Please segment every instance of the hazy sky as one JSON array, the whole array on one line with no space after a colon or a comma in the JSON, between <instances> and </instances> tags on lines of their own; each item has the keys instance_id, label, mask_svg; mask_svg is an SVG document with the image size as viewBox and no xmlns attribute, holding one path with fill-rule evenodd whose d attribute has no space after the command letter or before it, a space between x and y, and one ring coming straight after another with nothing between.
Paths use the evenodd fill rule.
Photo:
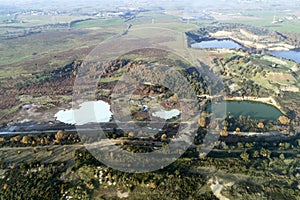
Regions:
<instances>
[{"instance_id":1,"label":"hazy sky","mask_svg":"<svg viewBox=\"0 0 300 200\"><path fill-rule=\"evenodd\" d=\"M75 8L75 7L79 8L87 6L92 6L103 7L107 6L111 7L124 6L128 5L133 6L139 6L143 7L148 6L159 6L167 8L175 8L182 7L187 9L191 8L196 9L206 9L217 8L221 9L236 8L247 9L260 7L261 8L265 8L269 6L271 9L273 5L280 4L285 7L290 6L291 8L295 7L299 7L300 3L299 2L300 0L236 0L211 0L213 1L205 0L0 0L0 5L4 6L14 6L21 9L25 9L52 8L58 8L62 9L70 7Z\"/></svg>"}]
</instances>

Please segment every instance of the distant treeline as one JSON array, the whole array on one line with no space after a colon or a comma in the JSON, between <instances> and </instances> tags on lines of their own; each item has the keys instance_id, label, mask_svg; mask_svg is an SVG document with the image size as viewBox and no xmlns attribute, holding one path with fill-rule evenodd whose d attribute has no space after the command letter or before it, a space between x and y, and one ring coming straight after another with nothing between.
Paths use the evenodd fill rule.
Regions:
<instances>
[{"instance_id":1,"label":"distant treeline","mask_svg":"<svg viewBox=\"0 0 300 200\"><path fill-rule=\"evenodd\" d=\"M28 30L25 29L21 31L17 32L7 32L5 38L6 39L12 39L29 36L35 34L41 33L46 30L55 29L64 29L69 28L69 23L58 23L54 24L50 24L35 26L31 28Z\"/></svg>"},{"instance_id":2,"label":"distant treeline","mask_svg":"<svg viewBox=\"0 0 300 200\"><path fill-rule=\"evenodd\" d=\"M69 24L70 29L72 27L77 23L83 22L87 21L94 20L93 18L89 18L85 19L82 19L71 21Z\"/></svg>"}]
</instances>

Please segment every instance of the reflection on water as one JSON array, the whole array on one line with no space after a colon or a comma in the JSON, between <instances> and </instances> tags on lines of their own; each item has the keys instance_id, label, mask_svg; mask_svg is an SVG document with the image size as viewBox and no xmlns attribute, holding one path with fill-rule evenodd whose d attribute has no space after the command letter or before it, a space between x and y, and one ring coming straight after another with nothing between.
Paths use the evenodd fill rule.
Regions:
<instances>
[{"instance_id":1,"label":"reflection on water","mask_svg":"<svg viewBox=\"0 0 300 200\"><path fill-rule=\"evenodd\" d=\"M279 58L290 59L296 62L300 63L300 51L298 50L292 50L288 51L268 51L268 53L274 56Z\"/></svg>"},{"instance_id":2,"label":"reflection on water","mask_svg":"<svg viewBox=\"0 0 300 200\"><path fill-rule=\"evenodd\" d=\"M224 49L228 49L243 48L243 46L242 46L236 42L232 40L228 39L224 39L220 40L214 39L216 40L203 41L199 43L192 44L191 47L194 48L214 48L219 49L223 48Z\"/></svg>"},{"instance_id":3,"label":"reflection on water","mask_svg":"<svg viewBox=\"0 0 300 200\"><path fill-rule=\"evenodd\" d=\"M250 116L250 118L255 119L276 120L282 115L283 115L277 108L271 105L266 104L258 102L246 101L227 101L226 104L227 114L230 114L237 118L241 116ZM224 107L221 105L216 105L213 107L215 114L219 117L224 117L222 116L218 116L223 114L224 112Z\"/></svg>"}]
</instances>

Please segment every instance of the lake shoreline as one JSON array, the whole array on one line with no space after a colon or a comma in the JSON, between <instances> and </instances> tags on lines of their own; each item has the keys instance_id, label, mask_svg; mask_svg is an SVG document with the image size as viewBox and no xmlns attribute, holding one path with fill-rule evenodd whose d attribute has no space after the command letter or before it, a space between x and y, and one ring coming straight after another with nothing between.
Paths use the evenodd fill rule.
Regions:
<instances>
[{"instance_id":1,"label":"lake shoreline","mask_svg":"<svg viewBox=\"0 0 300 200\"><path fill-rule=\"evenodd\" d=\"M242 97L224 97L224 100L227 101L249 101L262 103L274 106L276 108L285 115L286 115L286 111L279 105L273 97L257 97L246 96Z\"/></svg>"},{"instance_id":2,"label":"lake shoreline","mask_svg":"<svg viewBox=\"0 0 300 200\"><path fill-rule=\"evenodd\" d=\"M211 38L220 39L224 38L228 38L238 43L247 48L254 48L258 50L262 50L277 51L287 51L298 48L296 46L284 43L278 42L270 44L256 42L250 39L251 37L255 37L254 33L253 35L249 33L245 33L243 30L241 34L245 35L246 34L248 38L248 40L243 40L235 36L233 32L227 31L217 31L219 32L211 33Z\"/></svg>"}]
</instances>

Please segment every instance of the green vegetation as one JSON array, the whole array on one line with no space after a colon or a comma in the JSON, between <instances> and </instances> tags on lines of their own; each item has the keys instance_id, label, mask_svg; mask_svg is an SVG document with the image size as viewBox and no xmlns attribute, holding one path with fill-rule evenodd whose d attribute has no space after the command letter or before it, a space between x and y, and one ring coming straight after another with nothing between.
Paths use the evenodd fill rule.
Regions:
<instances>
[{"instance_id":1,"label":"green vegetation","mask_svg":"<svg viewBox=\"0 0 300 200\"><path fill-rule=\"evenodd\" d=\"M2 53L2 58L0 64L5 66L11 64L15 65L16 67L19 65L23 65L21 69L20 73L16 74L12 72L5 74L9 74L12 76L16 76L27 71L43 71L49 67L53 68L61 65L62 63L66 64L77 57L81 58L86 53L78 51L78 55L71 55L67 58L63 58L64 53L68 55L70 51L80 50L84 50L83 46L84 47L92 44L96 44L101 42L114 33L103 33L101 30L96 33L97 37L94 41L89 41L89 38L95 37L95 32L87 32L83 33L79 31L75 31L69 32L64 31L53 33L43 33L13 40L8 40L0 44L0 48L6 49ZM25 60L32 64L22 64Z\"/></svg>"},{"instance_id":2,"label":"green vegetation","mask_svg":"<svg viewBox=\"0 0 300 200\"><path fill-rule=\"evenodd\" d=\"M280 24L274 24L276 25L271 24L272 20L238 20L234 22L253 26L262 27L268 28L268 29L276 31L292 33L300 33L299 26L300 25L300 21L299 20L290 22L284 22ZM231 23L231 21L226 21L229 23Z\"/></svg>"},{"instance_id":3,"label":"green vegetation","mask_svg":"<svg viewBox=\"0 0 300 200\"><path fill-rule=\"evenodd\" d=\"M300 33L299 24L300 26L300 20L296 18L297 19L290 20L286 19L286 17L290 17L294 15L286 11L282 11L264 10L260 11L254 10L250 10L248 11L243 11L242 13L242 17L239 19L225 20L221 22L235 23L239 23L253 26L258 27L262 27L267 28L271 30L290 33ZM275 20L283 19L283 23L278 23L272 24L275 16ZM249 19L246 18L249 17Z\"/></svg>"},{"instance_id":4,"label":"green vegetation","mask_svg":"<svg viewBox=\"0 0 300 200\"><path fill-rule=\"evenodd\" d=\"M85 21L79 22L72 24L72 28L76 28L75 29L79 28L83 29L88 28L94 28L98 27L100 28L112 26L119 26L124 25L125 27L124 20L121 19L117 19L113 18L111 19L92 19Z\"/></svg>"},{"instance_id":5,"label":"green vegetation","mask_svg":"<svg viewBox=\"0 0 300 200\"><path fill-rule=\"evenodd\" d=\"M236 142L230 140L217 142L215 149L205 158L200 159L198 149L191 148L179 159L168 167L154 172L135 174L120 172L103 165L98 161L84 148L78 147L72 150L70 144L63 147L67 150L60 152L51 147L55 153L49 154L53 157L61 156L66 151L72 151L74 162L53 162L49 159L42 162L24 160L16 164L17 159L10 160L2 156L0 173L3 178L0 181L0 198L4 199L11 198L16 199L33 197L47 199L64 199L70 196L76 199L102 199L120 198L121 193L129 199L145 198L150 199L184 199L188 198L197 199L216 199L211 189L214 184L220 184L224 186L220 193L225 197L239 199L246 196L251 200L259 194L261 198L271 199L277 197L296 199L299 195L299 182L297 178L300 172L298 168L299 162L299 141L292 140L283 142L245 141ZM57 139L66 139L65 134L58 134L51 136ZM17 148L10 152L12 158L15 153L21 155L26 152L16 152ZM32 155L44 150L36 149ZM9 153L2 149L3 156ZM59 144L56 148L62 148ZM20 187L26 189L20 191Z\"/></svg>"},{"instance_id":6,"label":"green vegetation","mask_svg":"<svg viewBox=\"0 0 300 200\"><path fill-rule=\"evenodd\" d=\"M252 55L247 54L242 55L234 53L230 57L227 55L222 58L221 63L216 57L213 61L216 66L217 64L221 73L226 77L231 80L231 83L234 83L241 87L250 87L254 84L257 85L257 90L263 90L263 88L270 91L265 93L257 91L256 94L250 94L247 92L246 95L251 96L258 96L262 97L266 96L270 96L275 93L279 93L283 88L288 87L297 87L298 77L294 77L293 73L289 70L297 63L285 62L287 63L277 64L275 59L272 63L270 59L264 60L265 56L259 55L260 54ZM251 90L244 89L246 92ZM252 84L248 83L252 82ZM247 82L247 84L244 83Z\"/></svg>"},{"instance_id":7,"label":"green vegetation","mask_svg":"<svg viewBox=\"0 0 300 200\"><path fill-rule=\"evenodd\" d=\"M19 166L13 170L9 170L9 171L5 173L5 179L1 179L0 182L1 187L0 192L0 199L48 199L60 199L60 195L58 191L62 190L64 188L62 182L59 177L63 170L62 164L51 164L45 165L37 162L35 163L28 163L30 164L23 163Z\"/></svg>"},{"instance_id":8,"label":"green vegetation","mask_svg":"<svg viewBox=\"0 0 300 200\"><path fill-rule=\"evenodd\" d=\"M176 7L172 15L154 6L152 12L133 11L127 16L100 18L87 7L83 9L81 14L67 14L76 9L70 4L64 14L40 15L20 14L14 22L14 16L0 15L0 47L1 51L0 70L0 124L2 128L24 119L22 117L37 114L38 121L48 120L57 111L56 107L62 108L70 105L75 78L84 58L100 43L114 35L130 35L139 38L146 38L145 44L159 43L162 47L177 50L177 55L173 53L149 48L131 52L111 62L103 72L97 84L96 98L110 102L112 90L123 73L127 72L140 81L144 81L131 97L132 101L129 106L132 118L140 127L146 127L149 119L149 114L145 108L158 105L166 110L180 108L179 99L191 97L179 95L188 91L181 79L170 74L166 79L160 70L161 66L167 66L184 76L198 97L198 103L209 104L215 97L210 94L212 87L220 88L220 84L207 74L198 71L192 67L200 59L203 72L218 74L223 78L227 95L232 98L250 97L254 99L265 97L265 101L281 109L286 114L277 120L253 119L246 116L235 117L228 115L223 119L211 120L211 115L206 109L201 113L193 145L175 162L166 168L153 172L136 174L121 172L106 166L95 158L86 150L81 142L92 138L81 138L74 132L59 131L55 133L0 135L0 199L164 199L265 199L299 199L300 178L300 166L299 111L300 94L299 89L299 63L273 57L262 50L216 50L210 49L205 53L189 48L186 44L186 38L189 44L218 31L233 31L233 37L245 41L257 36L263 38L261 43L275 45L280 43L299 46L299 19L285 20L281 23L271 23L275 14L277 19L288 16L287 11L249 10L241 12L240 19L221 21L229 23L220 23L213 20L196 20L192 22L179 21L184 11ZM144 136L143 129L127 131L117 129L115 124L102 125L109 127L103 132L107 138L115 141L118 147L132 153L147 153L167 146L177 135L180 119L175 117L167 121L163 128L151 137L140 139ZM201 146L212 129L216 131L216 137L222 136L212 144L215 148L207 155L202 152ZM180 86L178 94L168 88L154 84L158 80ZM93 63L90 69L91 74L99 69L99 63ZM246 132L262 133L262 136L242 136ZM183 108L192 114L196 106L188 105ZM122 92L126 92L127 84L120 82ZM132 45L125 36L122 45ZM280 133L274 136L266 136L270 131ZM110 7L101 5L107 10L115 9L116 5ZM191 38L183 37L186 32L191 33ZM115 155L120 162L124 161L123 157ZM246 30L246 34L241 34L240 29ZM133 26L124 33L129 24ZM146 70L147 66L151 66L152 71ZM228 14L232 11L221 9ZM281 31L283 35L271 30ZM207 15L213 15L210 10Z\"/></svg>"}]
</instances>

